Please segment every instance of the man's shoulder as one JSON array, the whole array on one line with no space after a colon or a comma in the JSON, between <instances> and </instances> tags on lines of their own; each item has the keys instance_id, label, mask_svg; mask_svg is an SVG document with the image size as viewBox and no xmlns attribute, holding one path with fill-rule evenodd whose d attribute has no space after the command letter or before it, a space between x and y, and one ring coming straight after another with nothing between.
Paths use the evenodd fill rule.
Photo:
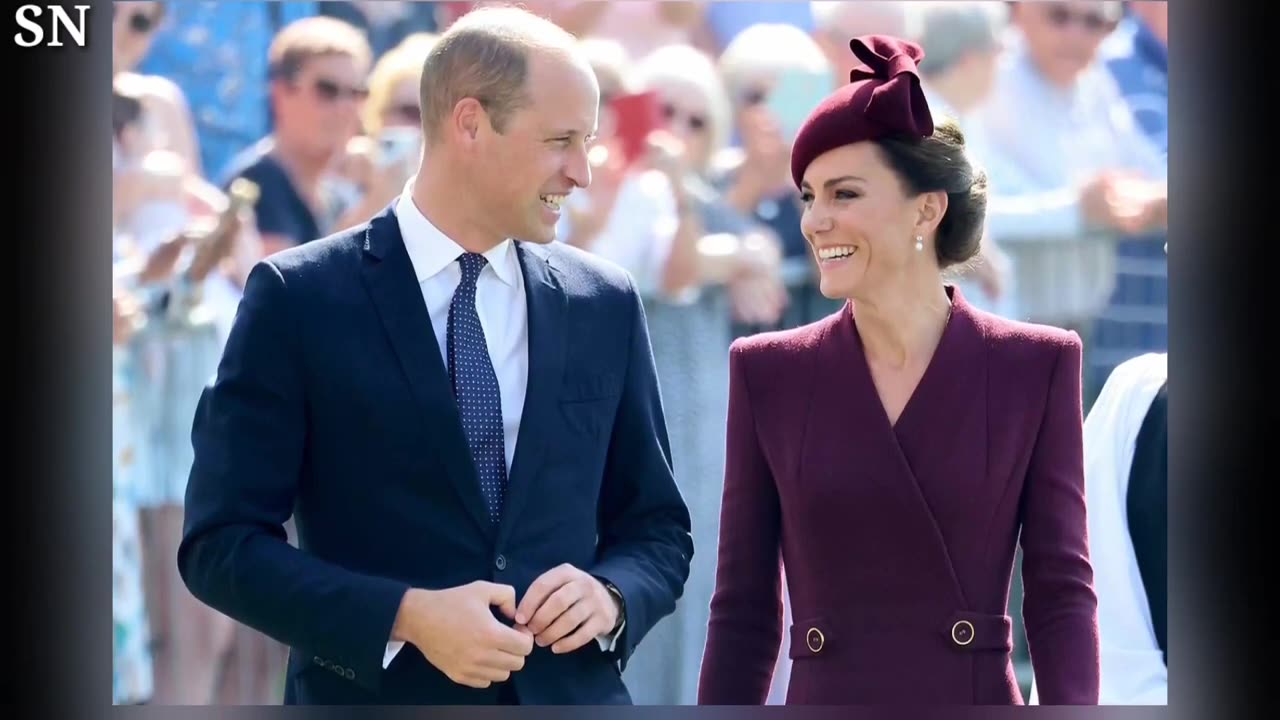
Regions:
<instances>
[{"instance_id":1,"label":"man's shoulder","mask_svg":"<svg viewBox=\"0 0 1280 720\"><path fill-rule=\"evenodd\" d=\"M267 257L263 261L275 267L286 282L292 281L305 282L313 278L325 278L358 266L369 224L365 223L309 242L279 251Z\"/></svg>"},{"instance_id":2,"label":"man's shoulder","mask_svg":"<svg viewBox=\"0 0 1280 720\"><path fill-rule=\"evenodd\" d=\"M635 294L635 281L627 270L614 262L562 242L553 242L547 244L521 243L525 250L545 260L561 277L569 291L586 293L596 296L602 293L613 293L625 295Z\"/></svg>"}]
</instances>

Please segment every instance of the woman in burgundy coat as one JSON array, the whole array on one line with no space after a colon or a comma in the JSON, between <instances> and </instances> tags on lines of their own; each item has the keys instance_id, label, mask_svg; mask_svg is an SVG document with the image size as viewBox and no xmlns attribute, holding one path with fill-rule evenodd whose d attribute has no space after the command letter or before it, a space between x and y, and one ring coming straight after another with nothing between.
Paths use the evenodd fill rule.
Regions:
<instances>
[{"instance_id":1,"label":"woman in burgundy coat","mask_svg":"<svg viewBox=\"0 0 1280 720\"><path fill-rule=\"evenodd\" d=\"M726 470L717 576L699 690L699 704L763 704L784 632L790 632L792 665L788 704L934 703L1023 704L1011 661L1012 629L1007 610L1016 545L1023 547L1025 629L1041 703L1096 705L1100 688L1096 605L1086 532L1083 473L1080 339L1069 331L1007 320L978 310L942 278L942 270L972 258L978 250L985 207L985 177L964 157L963 138L951 121L934 122L920 89L915 64L924 56L918 46L881 35L853 40L850 47L866 66L814 111L793 145L792 172L806 203L801 225L818 261L825 296L849 299L842 310L809 326L742 339L732 346ZM779 565L785 564L794 625L783 629Z\"/></svg>"}]
</instances>

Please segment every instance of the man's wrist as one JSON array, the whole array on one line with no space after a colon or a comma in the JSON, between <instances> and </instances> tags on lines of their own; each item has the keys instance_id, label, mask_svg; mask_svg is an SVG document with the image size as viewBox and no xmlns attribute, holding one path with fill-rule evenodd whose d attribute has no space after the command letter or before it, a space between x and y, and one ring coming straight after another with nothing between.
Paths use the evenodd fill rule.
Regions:
<instances>
[{"instance_id":1,"label":"man's wrist","mask_svg":"<svg viewBox=\"0 0 1280 720\"><path fill-rule=\"evenodd\" d=\"M622 626L625 620L625 603L622 594L613 583L602 579L602 583L607 593L613 602L616 612L615 621L609 632L610 635L616 633Z\"/></svg>"},{"instance_id":2,"label":"man's wrist","mask_svg":"<svg viewBox=\"0 0 1280 720\"><path fill-rule=\"evenodd\" d=\"M421 604L430 592L417 588L410 588L402 597L392 628L390 642L408 642L410 632L408 626L409 618L412 613L411 606Z\"/></svg>"}]
</instances>

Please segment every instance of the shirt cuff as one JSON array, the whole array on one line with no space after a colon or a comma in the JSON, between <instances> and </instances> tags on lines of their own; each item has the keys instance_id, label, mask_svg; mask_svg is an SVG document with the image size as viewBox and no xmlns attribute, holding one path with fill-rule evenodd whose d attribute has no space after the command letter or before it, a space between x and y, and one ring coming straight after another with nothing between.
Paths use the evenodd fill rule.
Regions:
<instances>
[{"instance_id":1,"label":"shirt cuff","mask_svg":"<svg viewBox=\"0 0 1280 720\"><path fill-rule=\"evenodd\" d=\"M404 645L404 641L392 641L387 644L382 665L383 669L387 669L389 665L403 647Z\"/></svg>"},{"instance_id":2,"label":"shirt cuff","mask_svg":"<svg viewBox=\"0 0 1280 720\"><path fill-rule=\"evenodd\" d=\"M617 642L626 626L625 618L614 633L607 633L597 636L596 640L604 652L613 652L616 647Z\"/></svg>"}]
</instances>

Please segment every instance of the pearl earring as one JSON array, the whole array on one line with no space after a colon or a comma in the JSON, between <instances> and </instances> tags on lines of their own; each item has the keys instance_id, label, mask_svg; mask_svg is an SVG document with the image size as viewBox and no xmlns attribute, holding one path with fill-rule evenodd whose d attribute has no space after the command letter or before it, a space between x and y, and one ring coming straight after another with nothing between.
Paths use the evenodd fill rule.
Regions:
<instances>
[{"instance_id":1,"label":"pearl earring","mask_svg":"<svg viewBox=\"0 0 1280 720\"><path fill-rule=\"evenodd\" d=\"M919 235L916 236L915 249L918 251L923 251L924 246L923 243L923 237Z\"/></svg>"}]
</instances>

